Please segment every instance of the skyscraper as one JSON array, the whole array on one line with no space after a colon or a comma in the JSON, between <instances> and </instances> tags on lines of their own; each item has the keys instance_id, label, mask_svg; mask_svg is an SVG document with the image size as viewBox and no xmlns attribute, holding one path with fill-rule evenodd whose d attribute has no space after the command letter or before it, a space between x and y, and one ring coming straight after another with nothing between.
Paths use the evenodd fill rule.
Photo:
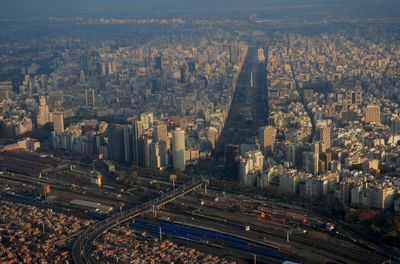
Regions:
<instances>
[{"instance_id":1,"label":"skyscraper","mask_svg":"<svg viewBox=\"0 0 400 264\"><path fill-rule=\"evenodd\" d=\"M37 118L37 125L40 127L44 125L49 122L50 122L49 111L48 105L47 105L45 96L40 96L39 101L39 112Z\"/></svg>"},{"instance_id":2,"label":"skyscraper","mask_svg":"<svg viewBox=\"0 0 400 264\"><path fill-rule=\"evenodd\" d=\"M86 102L86 106L93 107L95 107L95 93L94 89L86 89L85 92Z\"/></svg>"},{"instance_id":3,"label":"skyscraper","mask_svg":"<svg viewBox=\"0 0 400 264\"><path fill-rule=\"evenodd\" d=\"M156 57L155 58L155 69L160 70L161 72L162 68L162 56L158 56Z\"/></svg>"},{"instance_id":4,"label":"skyscraper","mask_svg":"<svg viewBox=\"0 0 400 264\"><path fill-rule=\"evenodd\" d=\"M161 168L161 155L160 146L159 142L152 142L150 145L150 167L153 168L157 169Z\"/></svg>"},{"instance_id":5,"label":"skyscraper","mask_svg":"<svg viewBox=\"0 0 400 264\"><path fill-rule=\"evenodd\" d=\"M139 121L135 121L132 126L132 159L134 164L139 165L140 161L140 157L139 159L140 154L140 150L139 141L141 138L143 134L144 130L143 126L143 122Z\"/></svg>"},{"instance_id":6,"label":"skyscraper","mask_svg":"<svg viewBox=\"0 0 400 264\"><path fill-rule=\"evenodd\" d=\"M179 170L184 171L185 169L186 164L185 155L185 131L180 128L176 128L174 132L173 133L172 143L173 157L173 166L174 170Z\"/></svg>"},{"instance_id":7,"label":"skyscraper","mask_svg":"<svg viewBox=\"0 0 400 264\"><path fill-rule=\"evenodd\" d=\"M168 136L167 126L168 125L163 123L159 123L155 125L154 132L154 137L155 141L159 142L164 141L166 145L167 148L170 149L170 140Z\"/></svg>"},{"instance_id":8,"label":"skyscraper","mask_svg":"<svg viewBox=\"0 0 400 264\"><path fill-rule=\"evenodd\" d=\"M391 124L390 122L391 128L391 130L394 135L400 135L400 116L396 116L391 119Z\"/></svg>"},{"instance_id":9,"label":"skyscraper","mask_svg":"<svg viewBox=\"0 0 400 264\"><path fill-rule=\"evenodd\" d=\"M376 123L380 123L380 107L376 105L368 105L365 109L365 123L370 123L374 122Z\"/></svg>"},{"instance_id":10,"label":"skyscraper","mask_svg":"<svg viewBox=\"0 0 400 264\"><path fill-rule=\"evenodd\" d=\"M64 130L64 117L63 112L59 111L60 112L55 112L53 113L53 117L54 131L57 133L63 132Z\"/></svg>"},{"instance_id":11,"label":"skyscraper","mask_svg":"<svg viewBox=\"0 0 400 264\"><path fill-rule=\"evenodd\" d=\"M320 142L321 148L320 147L321 152L324 152L331 147L331 127L328 125L320 125L322 126L318 126L318 138Z\"/></svg>"},{"instance_id":12,"label":"skyscraper","mask_svg":"<svg viewBox=\"0 0 400 264\"><path fill-rule=\"evenodd\" d=\"M107 129L108 141L108 155L110 159L119 162L123 162L124 160L125 149L124 146L124 128L119 125L113 124L109 124Z\"/></svg>"},{"instance_id":13,"label":"skyscraper","mask_svg":"<svg viewBox=\"0 0 400 264\"><path fill-rule=\"evenodd\" d=\"M183 83L181 84L186 83L186 68L185 66L181 66L180 69L180 82Z\"/></svg>"},{"instance_id":14,"label":"skyscraper","mask_svg":"<svg viewBox=\"0 0 400 264\"><path fill-rule=\"evenodd\" d=\"M271 126L264 126L266 127L261 127L259 130L259 140L262 152L265 157L272 154L274 150L274 147L276 138L277 130L275 127Z\"/></svg>"},{"instance_id":15,"label":"skyscraper","mask_svg":"<svg viewBox=\"0 0 400 264\"><path fill-rule=\"evenodd\" d=\"M85 53L80 56L80 69L86 74L88 74L89 70L89 62L88 55Z\"/></svg>"},{"instance_id":16,"label":"skyscraper","mask_svg":"<svg viewBox=\"0 0 400 264\"><path fill-rule=\"evenodd\" d=\"M137 165L144 167L150 167L150 161L151 163L150 156L150 147L152 143L152 139L150 138L146 135L143 135L139 140L139 145L138 143L139 148L138 155L139 160L139 164Z\"/></svg>"},{"instance_id":17,"label":"skyscraper","mask_svg":"<svg viewBox=\"0 0 400 264\"><path fill-rule=\"evenodd\" d=\"M196 62L192 60L191 59L188 63L188 68L190 73L194 73L196 70Z\"/></svg>"},{"instance_id":18,"label":"skyscraper","mask_svg":"<svg viewBox=\"0 0 400 264\"><path fill-rule=\"evenodd\" d=\"M124 125L126 126L123 126L123 135L124 157L124 161L126 164L130 164L132 161L132 138L131 133L132 131L132 127L128 125Z\"/></svg>"},{"instance_id":19,"label":"skyscraper","mask_svg":"<svg viewBox=\"0 0 400 264\"><path fill-rule=\"evenodd\" d=\"M232 42L230 48L230 62L233 63L237 63L239 55L239 47L237 43L238 42Z\"/></svg>"}]
</instances>

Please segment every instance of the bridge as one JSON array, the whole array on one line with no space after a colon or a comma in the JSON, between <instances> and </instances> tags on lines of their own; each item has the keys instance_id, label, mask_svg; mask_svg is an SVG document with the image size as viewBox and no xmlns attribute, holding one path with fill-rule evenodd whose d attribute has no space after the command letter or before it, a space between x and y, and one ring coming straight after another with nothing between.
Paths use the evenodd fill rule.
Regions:
<instances>
[{"instance_id":1,"label":"bridge","mask_svg":"<svg viewBox=\"0 0 400 264\"><path fill-rule=\"evenodd\" d=\"M106 232L112 228L132 219L150 212L154 213L163 206L174 201L178 198L183 196L207 184L207 180L199 179L185 184L170 192L141 205L122 213L118 213L109 218L90 226L83 232L79 235L73 244L71 252L73 262L76 264L80 264L91 263L91 252L92 242L96 240L102 233Z\"/></svg>"}]
</instances>

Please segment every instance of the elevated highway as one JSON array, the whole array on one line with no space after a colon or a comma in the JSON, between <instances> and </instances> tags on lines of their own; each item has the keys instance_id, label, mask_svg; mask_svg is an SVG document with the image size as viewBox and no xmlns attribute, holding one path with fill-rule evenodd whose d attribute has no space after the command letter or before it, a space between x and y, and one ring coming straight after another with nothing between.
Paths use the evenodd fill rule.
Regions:
<instances>
[{"instance_id":1,"label":"elevated highway","mask_svg":"<svg viewBox=\"0 0 400 264\"><path fill-rule=\"evenodd\" d=\"M181 186L178 188L170 192L139 206L124 212L121 214L117 214L103 221L97 223L89 227L83 232L79 234L73 245L71 250L73 262L79 264L91 263L91 256L92 242L96 240L102 233L106 232L112 228L139 216L156 210L180 197L185 195L203 186L207 181L203 179L198 179Z\"/></svg>"}]
</instances>

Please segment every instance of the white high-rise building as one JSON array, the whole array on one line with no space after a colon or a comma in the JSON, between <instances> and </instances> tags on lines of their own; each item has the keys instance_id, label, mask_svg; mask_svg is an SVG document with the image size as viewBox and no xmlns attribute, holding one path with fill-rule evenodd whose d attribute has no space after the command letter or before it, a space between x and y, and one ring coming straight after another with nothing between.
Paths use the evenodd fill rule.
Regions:
<instances>
[{"instance_id":1,"label":"white high-rise building","mask_svg":"<svg viewBox=\"0 0 400 264\"><path fill-rule=\"evenodd\" d=\"M185 131L180 128L176 128L174 132L173 133L172 141L173 159L173 166L174 170L179 170L184 171L185 169L186 164L185 155Z\"/></svg>"},{"instance_id":2,"label":"white high-rise building","mask_svg":"<svg viewBox=\"0 0 400 264\"><path fill-rule=\"evenodd\" d=\"M262 151L256 150L254 151L249 151L245 153L240 162L239 169L239 178L241 182L247 186L254 186L257 182L257 177L263 172L264 166L264 157L261 152Z\"/></svg>"}]
</instances>

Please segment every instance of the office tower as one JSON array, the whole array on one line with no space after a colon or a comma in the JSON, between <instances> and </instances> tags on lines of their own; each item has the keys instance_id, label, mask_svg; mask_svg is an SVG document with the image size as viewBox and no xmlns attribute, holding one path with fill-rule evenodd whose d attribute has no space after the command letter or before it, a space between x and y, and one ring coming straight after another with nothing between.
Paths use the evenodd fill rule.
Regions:
<instances>
[{"instance_id":1,"label":"office tower","mask_svg":"<svg viewBox=\"0 0 400 264\"><path fill-rule=\"evenodd\" d=\"M124 125L123 128L124 154L124 161L126 164L130 164L132 161L132 127L128 125Z\"/></svg>"},{"instance_id":2,"label":"office tower","mask_svg":"<svg viewBox=\"0 0 400 264\"><path fill-rule=\"evenodd\" d=\"M321 148L320 147L321 152L324 152L331 147L331 127L328 125L320 125L322 126L317 126L318 136L318 138L320 142Z\"/></svg>"},{"instance_id":3,"label":"office tower","mask_svg":"<svg viewBox=\"0 0 400 264\"><path fill-rule=\"evenodd\" d=\"M138 48L134 50L134 58L138 61L143 61L144 57L143 50L142 48Z\"/></svg>"},{"instance_id":4,"label":"office tower","mask_svg":"<svg viewBox=\"0 0 400 264\"><path fill-rule=\"evenodd\" d=\"M92 107L95 107L95 93L94 89L87 89L85 90L86 106Z\"/></svg>"},{"instance_id":5,"label":"office tower","mask_svg":"<svg viewBox=\"0 0 400 264\"><path fill-rule=\"evenodd\" d=\"M81 83L85 83L86 82L86 78L85 74L83 70L80 71L80 75L79 82Z\"/></svg>"},{"instance_id":6,"label":"office tower","mask_svg":"<svg viewBox=\"0 0 400 264\"><path fill-rule=\"evenodd\" d=\"M160 91L160 80L154 79L152 80L151 81L151 89L152 93L156 93Z\"/></svg>"},{"instance_id":7,"label":"office tower","mask_svg":"<svg viewBox=\"0 0 400 264\"><path fill-rule=\"evenodd\" d=\"M88 55L85 53L80 56L80 69L86 74L88 74L89 70L89 62Z\"/></svg>"},{"instance_id":8,"label":"office tower","mask_svg":"<svg viewBox=\"0 0 400 264\"><path fill-rule=\"evenodd\" d=\"M174 132L173 133L172 143L173 159L173 166L174 170L179 170L184 171L185 169L186 164L185 155L185 131L180 128L176 128Z\"/></svg>"},{"instance_id":9,"label":"office tower","mask_svg":"<svg viewBox=\"0 0 400 264\"><path fill-rule=\"evenodd\" d=\"M159 141L157 142L163 141L166 143L166 147L169 149L170 148L169 145L170 141L168 135L167 126L168 125L163 123L159 123L155 125L154 130L154 137L155 141Z\"/></svg>"},{"instance_id":10,"label":"office tower","mask_svg":"<svg viewBox=\"0 0 400 264\"><path fill-rule=\"evenodd\" d=\"M237 42L233 42L232 44L231 42L230 51L230 62L232 63L236 63L238 62L239 52L239 44L238 46Z\"/></svg>"},{"instance_id":11,"label":"office tower","mask_svg":"<svg viewBox=\"0 0 400 264\"><path fill-rule=\"evenodd\" d=\"M183 83L181 84L186 83L186 67L182 66L181 68L180 66L180 82Z\"/></svg>"},{"instance_id":12,"label":"office tower","mask_svg":"<svg viewBox=\"0 0 400 264\"><path fill-rule=\"evenodd\" d=\"M46 86L47 82L47 78L45 74L42 74L41 77L40 81L41 83L40 82L41 87L41 91L44 92L46 90L47 84Z\"/></svg>"},{"instance_id":13,"label":"office tower","mask_svg":"<svg viewBox=\"0 0 400 264\"><path fill-rule=\"evenodd\" d=\"M48 106L46 102L46 98L44 96L40 96L39 101L39 112L37 118L37 125L40 127L44 125L49 122L50 122L49 111L49 110Z\"/></svg>"},{"instance_id":14,"label":"office tower","mask_svg":"<svg viewBox=\"0 0 400 264\"><path fill-rule=\"evenodd\" d=\"M159 142L152 142L150 145L150 167L156 169L160 169L161 167L161 155L160 146Z\"/></svg>"},{"instance_id":15,"label":"office tower","mask_svg":"<svg viewBox=\"0 0 400 264\"><path fill-rule=\"evenodd\" d=\"M53 119L54 131L57 133L63 132L64 130L64 117L63 112L54 112L53 115Z\"/></svg>"},{"instance_id":16,"label":"office tower","mask_svg":"<svg viewBox=\"0 0 400 264\"><path fill-rule=\"evenodd\" d=\"M15 93L19 94L20 92L20 78L17 76L16 76L12 78L12 91Z\"/></svg>"},{"instance_id":17,"label":"office tower","mask_svg":"<svg viewBox=\"0 0 400 264\"><path fill-rule=\"evenodd\" d=\"M311 145L311 151L315 154L319 156L320 150L320 142L318 141L313 141Z\"/></svg>"},{"instance_id":18,"label":"office tower","mask_svg":"<svg viewBox=\"0 0 400 264\"><path fill-rule=\"evenodd\" d=\"M167 137L168 139L167 128L167 124L163 123L159 123L155 125L154 130L154 137L156 141L160 141L164 140L165 141Z\"/></svg>"},{"instance_id":19,"label":"office tower","mask_svg":"<svg viewBox=\"0 0 400 264\"><path fill-rule=\"evenodd\" d=\"M115 124L109 124L107 129L108 141L108 153L109 159L119 162L123 162L124 160L124 155L125 151L124 146L124 131L123 127L120 126Z\"/></svg>"},{"instance_id":20,"label":"office tower","mask_svg":"<svg viewBox=\"0 0 400 264\"><path fill-rule=\"evenodd\" d=\"M312 174L317 175L318 173L319 162L318 155L313 152L305 152L303 158L304 159L303 163L303 167L305 171ZM319 149L319 146L318 147Z\"/></svg>"},{"instance_id":21,"label":"office tower","mask_svg":"<svg viewBox=\"0 0 400 264\"><path fill-rule=\"evenodd\" d=\"M114 61L110 61L112 62L109 62L105 65L107 65L106 68L107 68L106 71L107 74L111 75L117 72L117 63Z\"/></svg>"},{"instance_id":22,"label":"office tower","mask_svg":"<svg viewBox=\"0 0 400 264\"><path fill-rule=\"evenodd\" d=\"M156 70L160 70L161 72L162 68L162 56L159 56L155 57L155 68Z\"/></svg>"},{"instance_id":23,"label":"office tower","mask_svg":"<svg viewBox=\"0 0 400 264\"><path fill-rule=\"evenodd\" d=\"M391 130L394 135L400 135L400 116L396 116L391 119L391 124L390 122L391 128Z\"/></svg>"},{"instance_id":24,"label":"office tower","mask_svg":"<svg viewBox=\"0 0 400 264\"><path fill-rule=\"evenodd\" d=\"M3 99L9 99L13 88L12 82L6 81L2 82L0 82L0 100Z\"/></svg>"},{"instance_id":25,"label":"office tower","mask_svg":"<svg viewBox=\"0 0 400 264\"><path fill-rule=\"evenodd\" d=\"M368 105L365 109L365 123L370 123L374 122L376 123L380 123L380 107L376 105Z\"/></svg>"},{"instance_id":26,"label":"office tower","mask_svg":"<svg viewBox=\"0 0 400 264\"><path fill-rule=\"evenodd\" d=\"M192 60L188 62L188 68L190 73L194 73L196 70L196 65L195 61Z\"/></svg>"},{"instance_id":27,"label":"office tower","mask_svg":"<svg viewBox=\"0 0 400 264\"><path fill-rule=\"evenodd\" d=\"M150 147L152 143L152 139L147 136L142 136L139 140L139 145L138 143L139 149L138 153L139 159L138 165L142 167L150 167Z\"/></svg>"},{"instance_id":28,"label":"office tower","mask_svg":"<svg viewBox=\"0 0 400 264\"><path fill-rule=\"evenodd\" d=\"M317 175L319 172L319 166L320 148L320 141L313 141L311 147L311 149L312 155L308 156L313 160L310 160L311 168L309 172L315 174L313 175Z\"/></svg>"},{"instance_id":29,"label":"office tower","mask_svg":"<svg viewBox=\"0 0 400 264\"><path fill-rule=\"evenodd\" d=\"M150 128L153 125L154 121L154 116L153 112L144 112L140 114L140 119L143 124L143 128L146 130Z\"/></svg>"},{"instance_id":30,"label":"office tower","mask_svg":"<svg viewBox=\"0 0 400 264\"><path fill-rule=\"evenodd\" d=\"M101 64L100 62L100 73L103 77L104 76L108 74L108 64L106 62L102 62Z\"/></svg>"},{"instance_id":31,"label":"office tower","mask_svg":"<svg viewBox=\"0 0 400 264\"><path fill-rule=\"evenodd\" d=\"M134 164L139 165L140 161L140 149L139 142L144 132L143 123L144 122L139 121L135 121L132 126L132 159Z\"/></svg>"},{"instance_id":32,"label":"office tower","mask_svg":"<svg viewBox=\"0 0 400 264\"><path fill-rule=\"evenodd\" d=\"M263 155L266 157L273 154L276 137L277 133L277 129L275 127L271 126L264 126L266 127L261 127L259 130L259 141Z\"/></svg>"},{"instance_id":33,"label":"office tower","mask_svg":"<svg viewBox=\"0 0 400 264\"><path fill-rule=\"evenodd\" d=\"M165 168L169 166L169 156L168 151L169 147L165 141L161 141L157 143L159 143L160 159L161 165L160 163L161 168Z\"/></svg>"},{"instance_id":34,"label":"office tower","mask_svg":"<svg viewBox=\"0 0 400 264\"><path fill-rule=\"evenodd\" d=\"M105 90L107 88L107 84L106 80L104 76L98 76L97 79L97 84L96 82L97 88L97 90Z\"/></svg>"},{"instance_id":35,"label":"office tower","mask_svg":"<svg viewBox=\"0 0 400 264\"><path fill-rule=\"evenodd\" d=\"M205 48L207 45L208 41L206 37L201 37L200 40L200 44L199 42L200 47Z\"/></svg>"}]
</instances>

